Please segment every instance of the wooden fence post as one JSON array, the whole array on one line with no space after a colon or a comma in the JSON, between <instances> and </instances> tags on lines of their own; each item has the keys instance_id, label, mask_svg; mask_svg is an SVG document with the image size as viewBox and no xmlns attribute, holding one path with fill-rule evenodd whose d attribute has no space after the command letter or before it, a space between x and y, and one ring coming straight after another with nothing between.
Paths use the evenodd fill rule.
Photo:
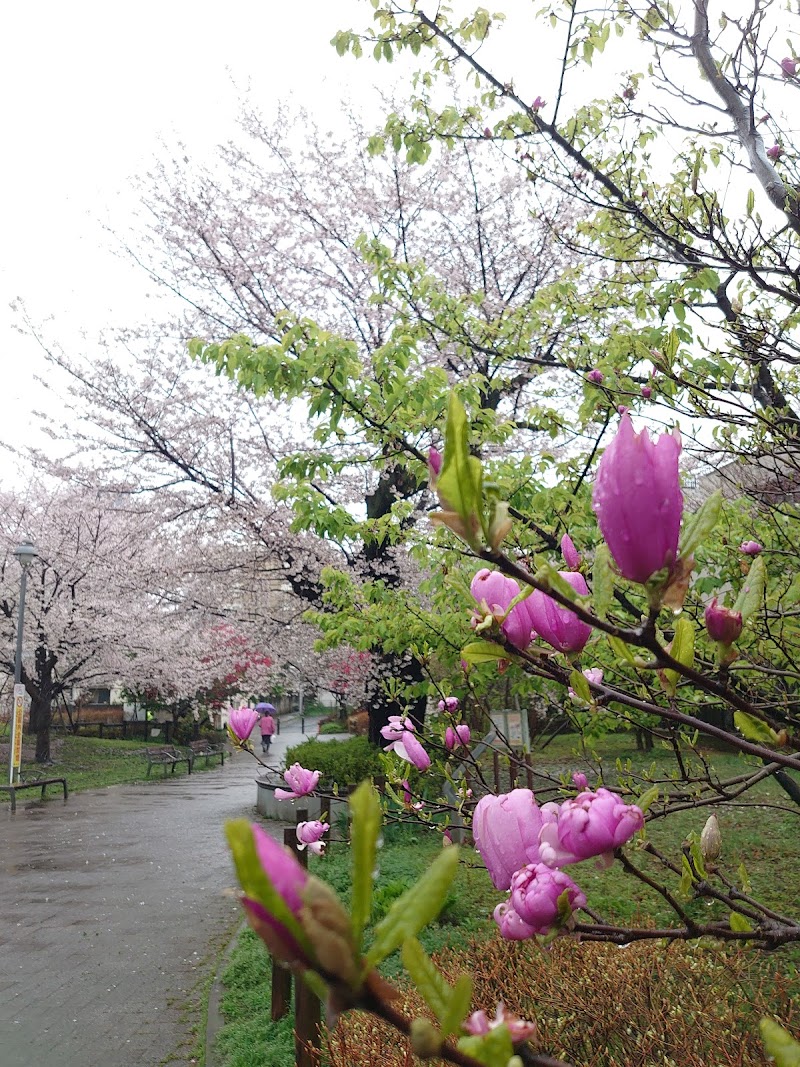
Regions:
<instances>
[{"instance_id":1,"label":"wooden fence post","mask_svg":"<svg viewBox=\"0 0 800 1067\"><path fill-rule=\"evenodd\" d=\"M303 981L299 980L295 984L295 1067L319 1067L321 1058L320 1053L321 1042L320 1029L321 1015L319 999ZM299 861L303 867L308 868L308 849L298 851L296 831L288 828L285 832L285 842L295 849ZM308 820L308 810L297 810L296 815L298 823Z\"/></svg>"},{"instance_id":2,"label":"wooden fence post","mask_svg":"<svg viewBox=\"0 0 800 1067\"><path fill-rule=\"evenodd\" d=\"M276 1021L285 1016L290 1008L291 998L292 976L287 967L279 965L273 958L271 972L271 1021ZM297 842L295 830L287 827L284 831L284 845L295 850Z\"/></svg>"}]
</instances>

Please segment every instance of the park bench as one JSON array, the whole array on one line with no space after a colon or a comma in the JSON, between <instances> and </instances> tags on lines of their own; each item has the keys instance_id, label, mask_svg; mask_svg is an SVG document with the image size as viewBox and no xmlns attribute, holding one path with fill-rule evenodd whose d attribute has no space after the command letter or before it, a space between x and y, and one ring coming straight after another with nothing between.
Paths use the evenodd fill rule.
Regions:
<instances>
[{"instance_id":1,"label":"park bench","mask_svg":"<svg viewBox=\"0 0 800 1067\"><path fill-rule=\"evenodd\" d=\"M216 756L220 756L221 764L224 767L225 751L224 745L220 744L212 744L206 739L199 740L190 742L189 746L194 760L200 757L205 757L207 767L211 758Z\"/></svg>"},{"instance_id":2,"label":"park bench","mask_svg":"<svg viewBox=\"0 0 800 1067\"><path fill-rule=\"evenodd\" d=\"M45 798L46 786L50 784L58 784L62 786L64 799L66 801L68 794L67 783L65 777L38 777L38 778L17 782L13 784L4 784L0 785L0 789L9 792L10 796L12 813L16 811L16 793L21 790L41 787L41 797Z\"/></svg>"},{"instance_id":3,"label":"park bench","mask_svg":"<svg viewBox=\"0 0 800 1067\"><path fill-rule=\"evenodd\" d=\"M161 764L164 768L164 774L166 778L167 767L170 767L173 774L176 766L180 763L186 763L188 767L188 774L192 773L193 756L192 752L186 753L182 752L174 746L167 746L159 748L149 748L145 749L148 766L147 771L147 777L149 777L153 766Z\"/></svg>"}]
</instances>

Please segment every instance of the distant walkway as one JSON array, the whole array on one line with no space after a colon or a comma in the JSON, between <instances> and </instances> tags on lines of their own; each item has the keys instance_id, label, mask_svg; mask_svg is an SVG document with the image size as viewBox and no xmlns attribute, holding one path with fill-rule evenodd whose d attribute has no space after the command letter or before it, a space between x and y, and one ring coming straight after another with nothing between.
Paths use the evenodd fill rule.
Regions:
<instances>
[{"instance_id":1,"label":"distant walkway","mask_svg":"<svg viewBox=\"0 0 800 1067\"><path fill-rule=\"evenodd\" d=\"M0 807L0 1064L4 1067L156 1067L169 1057L169 1067L189 1067L192 1027L200 1027L205 978L213 971L217 955L240 921L233 873L222 831L225 819L254 816L258 765L247 755L238 752L221 768L164 780L154 771L155 781L90 791L44 802L20 799L16 815ZM286 721L268 759L276 767L288 746L302 741L299 722ZM281 824L275 824L275 836L281 836Z\"/></svg>"}]
</instances>

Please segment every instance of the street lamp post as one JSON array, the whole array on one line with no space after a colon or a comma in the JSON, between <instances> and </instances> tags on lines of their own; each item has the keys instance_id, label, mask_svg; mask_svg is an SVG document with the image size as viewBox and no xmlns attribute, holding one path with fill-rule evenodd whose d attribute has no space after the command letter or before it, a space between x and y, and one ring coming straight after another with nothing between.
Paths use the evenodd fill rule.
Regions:
<instances>
[{"instance_id":1,"label":"street lamp post","mask_svg":"<svg viewBox=\"0 0 800 1067\"><path fill-rule=\"evenodd\" d=\"M13 785L19 777L24 706L24 688L21 683L24 610L28 569L38 555L38 551L30 541L25 541L14 549L13 553L21 566L21 577L16 641L14 694L9 752L9 784Z\"/></svg>"}]
</instances>

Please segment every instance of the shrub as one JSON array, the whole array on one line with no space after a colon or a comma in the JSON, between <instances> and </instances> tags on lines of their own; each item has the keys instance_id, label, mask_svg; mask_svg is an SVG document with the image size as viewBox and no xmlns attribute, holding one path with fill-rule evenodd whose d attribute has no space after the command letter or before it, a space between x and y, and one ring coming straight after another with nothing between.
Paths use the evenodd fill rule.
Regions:
<instances>
[{"instance_id":1,"label":"shrub","mask_svg":"<svg viewBox=\"0 0 800 1067\"><path fill-rule=\"evenodd\" d=\"M347 724L337 720L338 721L326 722L321 725L319 731L320 734L348 734Z\"/></svg>"},{"instance_id":2,"label":"shrub","mask_svg":"<svg viewBox=\"0 0 800 1067\"><path fill-rule=\"evenodd\" d=\"M471 943L464 951L446 950L436 958L449 982L466 971L474 980L473 1008L482 1007L491 1015L500 999L511 1012L536 1021L540 1032L532 1045L582 1067L648 1067L653 1064L687 1067L762 1067L764 1057L757 1022L762 1015L777 1015L790 1030L797 1027L799 1009L792 1001L790 980L778 974L766 981L759 973L753 957L744 951L674 943L665 951L660 943L642 942L620 949L614 946L561 940L545 955L532 943L509 943L496 939ZM406 1043L388 1026L360 1013L346 1015L328 1039L330 1067L364 1067L379 1062L386 1067L407 1067L413 1062ZM409 992L401 1009L416 1014L429 1014L417 994Z\"/></svg>"},{"instance_id":3,"label":"shrub","mask_svg":"<svg viewBox=\"0 0 800 1067\"><path fill-rule=\"evenodd\" d=\"M340 741L321 742L315 739L310 739L287 750L285 758L287 767L298 761L304 768L322 771L320 786L324 789L330 789L334 784L340 787L356 784L367 778L381 773L380 751L364 737L355 737Z\"/></svg>"}]
</instances>

